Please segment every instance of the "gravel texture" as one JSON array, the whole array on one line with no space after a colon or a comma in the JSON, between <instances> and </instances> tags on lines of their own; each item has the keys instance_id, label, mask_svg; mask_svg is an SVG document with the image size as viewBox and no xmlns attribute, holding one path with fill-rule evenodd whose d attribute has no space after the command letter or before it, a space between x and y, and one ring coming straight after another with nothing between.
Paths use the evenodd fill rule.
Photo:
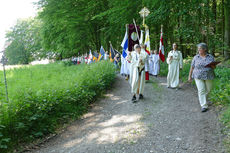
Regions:
<instances>
[{"instance_id":1,"label":"gravel texture","mask_svg":"<svg viewBox=\"0 0 230 153\"><path fill-rule=\"evenodd\" d=\"M70 125L60 134L51 139L39 148L31 152L36 153L224 153L222 142L222 136L217 113L214 107L210 107L209 111L205 113L201 113L197 95L196 89L189 84L183 84L179 90L166 88L166 78L151 78L151 81L146 84L145 93L145 99L138 101L135 105L131 101L131 97L130 88L128 82L123 78L118 76L112 90L108 91L104 98L95 103L90 111L81 118Z\"/></svg>"}]
</instances>

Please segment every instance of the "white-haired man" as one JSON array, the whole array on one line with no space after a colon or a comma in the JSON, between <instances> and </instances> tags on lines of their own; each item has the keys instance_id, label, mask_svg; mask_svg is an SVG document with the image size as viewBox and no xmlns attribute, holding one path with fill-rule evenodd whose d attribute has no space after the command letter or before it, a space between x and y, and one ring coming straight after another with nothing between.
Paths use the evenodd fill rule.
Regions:
<instances>
[{"instance_id":1,"label":"white-haired man","mask_svg":"<svg viewBox=\"0 0 230 153\"><path fill-rule=\"evenodd\" d=\"M138 94L139 95L139 99L143 99L144 98L143 95L145 83L145 62L147 57L147 53L146 53L144 48L141 48L141 46L137 45L134 46L135 51L134 51L130 53L129 54L127 58L130 63L130 79L131 91L133 95L132 100L134 102L136 102L137 98Z\"/></svg>"}]
</instances>

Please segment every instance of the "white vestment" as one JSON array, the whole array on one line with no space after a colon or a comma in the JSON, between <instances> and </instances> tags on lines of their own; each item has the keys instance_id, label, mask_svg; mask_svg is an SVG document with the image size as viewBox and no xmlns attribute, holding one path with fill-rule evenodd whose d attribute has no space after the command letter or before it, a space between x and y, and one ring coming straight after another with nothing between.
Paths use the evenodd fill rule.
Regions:
<instances>
[{"instance_id":1,"label":"white vestment","mask_svg":"<svg viewBox=\"0 0 230 153\"><path fill-rule=\"evenodd\" d=\"M147 55L147 53L142 49L140 54L139 54L135 51L132 52L131 55L128 55L128 60L131 61L130 66L130 76L129 80L131 87L131 92L134 94L139 94L143 94L144 90L145 80L145 71L144 67ZM140 60L142 60L142 65L140 61ZM138 93L138 89L139 89L139 93Z\"/></svg>"},{"instance_id":2,"label":"white vestment","mask_svg":"<svg viewBox=\"0 0 230 153\"><path fill-rule=\"evenodd\" d=\"M109 55L105 53L104 56L104 60L108 60L109 59Z\"/></svg>"},{"instance_id":3,"label":"white vestment","mask_svg":"<svg viewBox=\"0 0 230 153\"><path fill-rule=\"evenodd\" d=\"M124 71L125 67L125 58L124 60L123 56L121 56L121 66L120 73L121 75L125 74L125 69Z\"/></svg>"},{"instance_id":4,"label":"white vestment","mask_svg":"<svg viewBox=\"0 0 230 153\"><path fill-rule=\"evenodd\" d=\"M145 72L149 72L149 56L146 52L147 57L146 55L145 68Z\"/></svg>"},{"instance_id":5,"label":"white vestment","mask_svg":"<svg viewBox=\"0 0 230 153\"><path fill-rule=\"evenodd\" d=\"M92 59L88 58L88 64L92 63Z\"/></svg>"},{"instance_id":6,"label":"white vestment","mask_svg":"<svg viewBox=\"0 0 230 153\"><path fill-rule=\"evenodd\" d=\"M152 57L152 61L153 64L152 67L153 65L152 69L153 67L152 75L158 75L160 70L160 62L159 64L160 59L159 54L153 54Z\"/></svg>"},{"instance_id":7,"label":"white vestment","mask_svg":"<svg viewBox=\"0 0 230 153\"><path fill-rule=\"evenodd\" d=\"M127 69L126 74L129 75L130 75L130 66L131 66L130 62L127 61L127 58L126 61L126 71Z\"/></svg>"},{"instance_id":8,"label":"white vestment","mask_svg":"<svg viewBox=\"0 0 230 153\"><path fill-rule=\"evenodd\" d=\"M124 74L127 75L128 73L128 69L127 65L128 61L127 62L126 58L124 58Z\"/></svg>"},{"instance_id":9,"label":"white vestment","mask_svg":"<svg viewBox=\"0 0 230 153\"><path fill-rule=\"evenodd\" d=\"M167 62L169 66L168 67L167 85L169 87L175 88L179 87L179 72L181 67L182 69L183 64L183 60L182 53L179 51L170 51L168 55ZM170 60L170 58L171 57L174 59Z\"/></svg>"},{"instance_id":10,"label":"white vestment","mask_svg":"<svg viewBox=\"0 0 230 153\"><path fill-rule=\"evenodd\" d=\"M84 58L85 57L81 56L80 59L81 64L85 63L84 62Z\"/></svg>"},{"instance_id":11,"label":"white vestment","mask_svg":"<svg viewBox=\"0 0 230 153\"><path fill-rule=\"evenodd\" d=\"M152 58L153 54L150 54L149 59L149 74L153 75L153 63Z\"/></svg>"},{"instance_id":12,"label":"white vestment","mask_svg":"<svg viewBox=\"0 0 230 153\"><path fill-rule=\"evenodd\" d=\"M130 62L127 55L126 57L126 66L125 64L126 70L126 75L130 75L130 69L131 63L130 65L131 60ZM128 56L130 52L128 52L127 54Z\"/></svg>"},{"instance_id":13,"label":"white vestment","mask_svg":"<svg viewBox=\"0 0 230 153\"><path fill-rule=\"evenodd\" d=\"M124 59L122 55L121 57L121 67L120 74L130 75L129 74L130 68L129 69L130 65L130 64L125 57Z\"/></svg>"}]
</instances>

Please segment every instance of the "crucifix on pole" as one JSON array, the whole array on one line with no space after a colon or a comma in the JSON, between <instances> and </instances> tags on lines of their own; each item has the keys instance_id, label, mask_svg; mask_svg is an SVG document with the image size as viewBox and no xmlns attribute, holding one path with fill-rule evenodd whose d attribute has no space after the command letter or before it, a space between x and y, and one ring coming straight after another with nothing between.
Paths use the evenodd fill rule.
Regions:
<instances>
[{"instance_id":1,"label":"crucifix on pole","mask_svg":"<svg viewBox=\"0 0 230 153\"><path fill-rule=\"evenodd\" d=\"M145 23L145 19L150 13L149 9L145 7L139 12L140 15L143 19L143 25L146 29L147 25Z\"/></svg>"}]
</instances>

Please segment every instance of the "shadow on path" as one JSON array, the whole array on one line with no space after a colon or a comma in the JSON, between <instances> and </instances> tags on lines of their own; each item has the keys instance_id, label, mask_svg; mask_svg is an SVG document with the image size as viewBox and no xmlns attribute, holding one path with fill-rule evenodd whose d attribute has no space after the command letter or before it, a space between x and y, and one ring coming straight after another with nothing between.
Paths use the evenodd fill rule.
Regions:
<instances>
[{"instance_id":1,"label":"shadow on path","mask_svg":"<svg viewBox=\"0 0 230 153\"><path fill-rule=\"evenodd\" d=\"M145 93L145 99L134 104L130 101L131 97L129 85L122 77L118 76L113 89L108 91L105 98L95 103L92 109L79 120L75 121L73 124L66 128L65 132L52 139L39 149L34 151L34 153L152 153L219 153L224 152L221 143L222 137L216 112L213 107L212 109L206 113L201 113L197 97L195 90L188 85L183 85L181 89L177 91L175 90L166 88L166 78L151 78L150 82L146 84Z\"/></svg>"}]
</instances>

